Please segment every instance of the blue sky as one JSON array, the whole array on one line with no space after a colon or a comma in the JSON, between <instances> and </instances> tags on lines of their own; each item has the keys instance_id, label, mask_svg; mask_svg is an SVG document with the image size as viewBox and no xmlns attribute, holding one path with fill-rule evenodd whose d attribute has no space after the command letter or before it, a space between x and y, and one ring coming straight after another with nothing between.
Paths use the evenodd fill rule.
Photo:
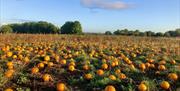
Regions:
<instances>
[{"instance_id":1,"label":"blue sky","mask_svg":"<svg viewBox=\"0 0 180 91\"><path fill-rule=\"evenodd\" d=\"M73 21L77 20L81 22L84 31L87 32L103 32L108 30L113 31L120 29L128 28L133 30L138 29L142 31L146 31L150 30L156 32L164 32L168 30L173 30L177 28L180 28L180 0L0 0L0 23L3 24L18 22L35 21L46 21L50 22L59 26L61 26L67 21Z\"/></svg>"}]
</instances>

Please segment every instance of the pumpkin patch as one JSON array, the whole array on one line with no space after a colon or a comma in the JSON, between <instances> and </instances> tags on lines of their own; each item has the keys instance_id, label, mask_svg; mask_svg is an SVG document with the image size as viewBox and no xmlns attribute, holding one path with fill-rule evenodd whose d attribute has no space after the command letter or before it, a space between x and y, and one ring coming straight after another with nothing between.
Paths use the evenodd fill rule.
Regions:
<instances>
[{"instance_id":1,"label":"pumpkin patch","mask_svg":"<svg viewBox=\"0 0 180 91\"><path fill-rule=\"evenodd\" d=\"M8 35L1 35L0 38L0 91L159 91L163 90L172 91L176 91L176 89L180 88L180 78L179 80L180 72L180 48L179 46L180 42L179 38L157 38L137 37L115 36L106 36L102 35L98 36L94 35L50 35L36 34L38 35L24 34L12 34Z\"/></svg>"}]
</instances>

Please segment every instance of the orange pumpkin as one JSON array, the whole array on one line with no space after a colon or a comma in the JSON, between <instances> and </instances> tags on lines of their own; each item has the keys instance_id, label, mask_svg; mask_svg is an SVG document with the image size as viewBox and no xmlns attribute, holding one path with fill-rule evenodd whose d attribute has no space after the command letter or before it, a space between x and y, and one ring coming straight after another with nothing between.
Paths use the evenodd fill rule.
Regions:
<instances>
[{"instance_id":1,"label":"orange pumpkin","mask_svg":"<svg viewBox=\"0 0 180 91\"><path fill-rule=\"evenodd\" d=\"M42 77L45 82L46 82L50 81L51 77L52 76L48 74L44 74L43 77Z\"/></svg>"},{"instance_id":2,"label":"orange pumpkin","mask_svg":"<svg viewBox=\"0 0 180 91\"><path fill-rule=\"evenodd\" d=\"M14 54L12 52L7 52L7 57L10 57Z\"/></svg>"},{"instance_id":3,"label":"orange pumpkin","mask_svg":"<svg viewBox=\"0 0 180 91\"><path fill-rule=\"evenodd\" d=\"M122 73L120 73L119 76L120 79L126 79L126 75Z\"/></svg>"},{"instance_id":4,"label":"orange pumpkin","mask_svg":"<svg viewBox=\"0 0 180 91\"><path fill-rule=\"evenodd\" d=\"M76 66L75 62L73 61L69 63L69 67L71 64L72 66Z\"/></svg>"},{"instance_id":5,"label":"orange pumpkin","mask_svg":"<svg viewBox=\"0 0 180 91\"><path fill-rule=\"evenodd\" d=\"M176 64L176 61L175 60L171 60L170 63L172 64Z\"/></svg>"},{"instance_id":6,"label":"orange pumpkin","mask_svg":"<svg viewBox=\"0 0 180 91\"><path fill-rule=\"evenodd\" d=\"M53 62L48 62L48 67L52 67L54 65Z\"/></svg>"},{"instance_id":7,"label":"orange pumpkin","mask_svg":"<svg viewBox=\"0 0 180 91\"><path fill-rule=\"evenodd\" d=\"M83 66L84 71L85 70L89 70L89 66L87 64Z\"/></svg>"},{"instance_id":8,"label":"orange pumpkin","mask_svg":"<svg viewBox=\"0 0 180 91\"><path fill-rule=\"evenodd\" d=\"M62 65L66 65L66 60L64 59L60 61L61 66Z\"/></svg>"},{"instance_id":9,"label":"orange pumpkin","mask_svg":"<svg viewBox=\"0 0 180 91\"><path fill-rule=\"evenodd\" d=\"M34 74L39 72L39 68L38 67L34 67L31 69L31 73Z\"/></svg>"},{"instance_id":10,"label":"orange pumpkin","mask_svg":"<svg viewBox=\"0 0 180 91\"><path fill-rule=\"evenodd\" d=\"M38 67L40 68L44 68L44 63L38 63Z\"/></svg>"},{"instance_id":11,"label":"orange pumpkin","mask_svg":"<svg viewBox=\"0 0 180 91\"><path fill-rule=\"evenodd\" d=\"M71 65L68 67L69 71L74 71L75 69L76 68L72 65Z\"/></svg>"},{"instance_id":12,"label":"orange pumpkin","mask_svg":"<svg viewBox=\"0 0 180 91\"><path fill-rule=\"evenodd\" d=\"M5 89L5 91L12 91L14 90L10 88L6 88L8 89Z\"/></svg>"},{"instance_id":13,"label":"orange pumpkin","mask_svg":"<svg viewBox=\"0 0 180 91\"><path fill-rule=\"evenodd\" d=\"M96 73L100 76L102 76L104 73L105 72L101 69L99 69L99 71L98 69Z\"/></svg>"},{"instance_id":14,"label":"orange pumpkin","mask_svg":"<svg viewBox=\"0 0 180 91\"><path fill-rule=\"evenodd\" d=\"M85 74L84 78L85 76L85 79L89 80L93 78L92 74L88 73L89 74Z\"/></svg>"},{"instance_id":15,"label":"orange pumpkin","mask_svg":"<svg viewBox=\"0 0 180 91\"><path fill-rule=\"evenodd\" d=\"M13 62L7 62L6 66L7 64L8 68L9 66L13 66Z\"/></svg>"},{"instance_id":16,"label":"orange pumpkin","mask_svg":"<svg viewBox=\"0 0 180 91\"><path fill-rule=\"evenodd\" d=\"M64 83L58 83L56 87L57 91L65 91L66 89L66 87Z\"/></svg>"},{"instance_id":17,"label":"orange pumpkin","mask_svg":"<svg viewBox=\"0 0 180 91\"><path fill-rule=\"evenodd\" d=\"M138 86L138 90L141 91L146 91L147 90L147 86L144 84L142 83Z\"/></svg>"},{"instance_id":18,"label":"orange pumpkin","mask_svg":"<svg viewBox=\"0 0 180 91\"><path fill-rule=\"evenodd\" d=\"M145 64L143 63L142 62L139 66L140 69L144 71L146 68Z\"/></svg>"},{"instance_id":19,"label":"orange pumpkin","mask_svg":"<svg viewBox=\"0 0 180 91\"><path fill-rule=\"evenodd\" d=\"M165 65L166 63L166 61L164 60L161 61L157 64L161 65Z\"/></svg>"},{"instance_id":20,"label":"orange pumpkin","mask_svg":"<svg viewBox=\"0 0 180 91\"><path fill-rule=\"evenodd\" d=\"M166 81L162 81L160 84L161 88L162 88L166 90L170 88L170 86L169 82Z\"/></svg>"},{"instance_id":21,"label":"orange pumpkin","mask_svg":"<svg viewBox=\"0 0 180 91\"><path fill-rule=\"evenodd\" d=\"M45 61L49 61L50 59L50 57L49 56L45 56L44 59Z\"/></svg>"},{"instance_id":22,"label":"orange pumpkin","mask_svg":"<svg viewBox=\"0 0 180 91\"><path fill-rule=\"evenodd\" d=\"M115 72L117 74L121 73L121 70L120 69L116 69Z\"/></svg>"},{"instance_id":23,"label":"orange pumpkin","mask_svg":"<svg viewBox=\"0 0 180 91\"><path fill-rule=\"evenodd\" d=\"M162 71L167 69L166 68L164 65L160 65L159 64L158 69Z\"/></svg>"},{"instance_id":24,"label":"orange pumpkin","mask_svg":"<svg viewBox=\"0 0 180 91\"><path fill-rule=\"evenodd\" d=\"M104 63L103 65L102 63L102 67L101 65L102 69L108 69L108 65Z\"/></svg>"},{"instance_id":25,"label":"orange pumpkin","mask_svg":"<svg viewBox=\"0 0 180 91\"><path fill-rule=\"evenodd\" d=\"M9 78L13 76L14 70L9 70L5 72L5 77Z\"/></svg>"},{"instance_id":26,"label":"orange pumpkin","mask_svg":"<svg viewBox=\"0 0 180 91\"><path fill-rule=\"evenodd\" d=\"M114 75L111 75L110 74L109 79L113 80L116 80L116 77Z\"/></svg>"},{"instance_id":27,"label":"orange pumpkin","mask_svg":"<svg viewBox=\"0 0 180 91\"><path fill-rule=\"evenodd\" d=\"M175 73L170 73L169 75L168 73L168 78L175 81L178 79L178 75Z\"/></svg>"},{"instance_id":28,"label":"orange pumpkin","mask_svg":"<svg viewBox=\"0 0 180 91\"><path fill-rule=\"evenodd\" d=\"M116 91L115 87L111 85L109 85L105 87L105 91Z\"/></svg>"},{"instance_id":29,"label":"orange pumpkin","mask_svg":"<svg viewBox=\"0 0 180 91\"><path fill-rule=\"evenodd\" d=\"M151 59L147 61L150 63L153 63L154 61L155 60Z\"/></svg>"}]
</instances>

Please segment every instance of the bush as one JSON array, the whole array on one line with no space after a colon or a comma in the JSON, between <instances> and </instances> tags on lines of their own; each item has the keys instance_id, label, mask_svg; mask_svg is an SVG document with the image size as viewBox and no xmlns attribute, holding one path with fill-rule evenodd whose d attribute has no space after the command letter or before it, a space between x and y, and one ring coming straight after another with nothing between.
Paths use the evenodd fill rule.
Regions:
<instances>
[{"instance_id":1,"label":"bush","mask_svg":"<svg viewBox=\"0 0 180 91\"><path fill-rule=\"evenodd\" d=\"M81 25L79 21L76 21L74 22L69 21L65 23L61 28L61 34L82 34L82 29Z\"/></svg>"}]
</instances>

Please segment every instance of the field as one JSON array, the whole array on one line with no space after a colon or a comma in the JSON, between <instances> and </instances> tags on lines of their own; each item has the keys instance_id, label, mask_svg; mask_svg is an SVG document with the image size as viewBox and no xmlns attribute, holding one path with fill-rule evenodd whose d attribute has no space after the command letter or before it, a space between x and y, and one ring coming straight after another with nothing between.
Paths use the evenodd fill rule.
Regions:
<instances>
[{"instance_id":1,"label":"field","mask_svg":"<svg viewBox=\"0 0 180 91\"><path fill-rule=\"evenodd\" d=\"M1 34L0 37L0 90L13 91L116 91L161 91L165 90L170 91L177 91L180 87L180 38L168 38L136 37L116 36L94 35L52 35L10 34L5 35Z\"/></svg>"}]
</instances>

